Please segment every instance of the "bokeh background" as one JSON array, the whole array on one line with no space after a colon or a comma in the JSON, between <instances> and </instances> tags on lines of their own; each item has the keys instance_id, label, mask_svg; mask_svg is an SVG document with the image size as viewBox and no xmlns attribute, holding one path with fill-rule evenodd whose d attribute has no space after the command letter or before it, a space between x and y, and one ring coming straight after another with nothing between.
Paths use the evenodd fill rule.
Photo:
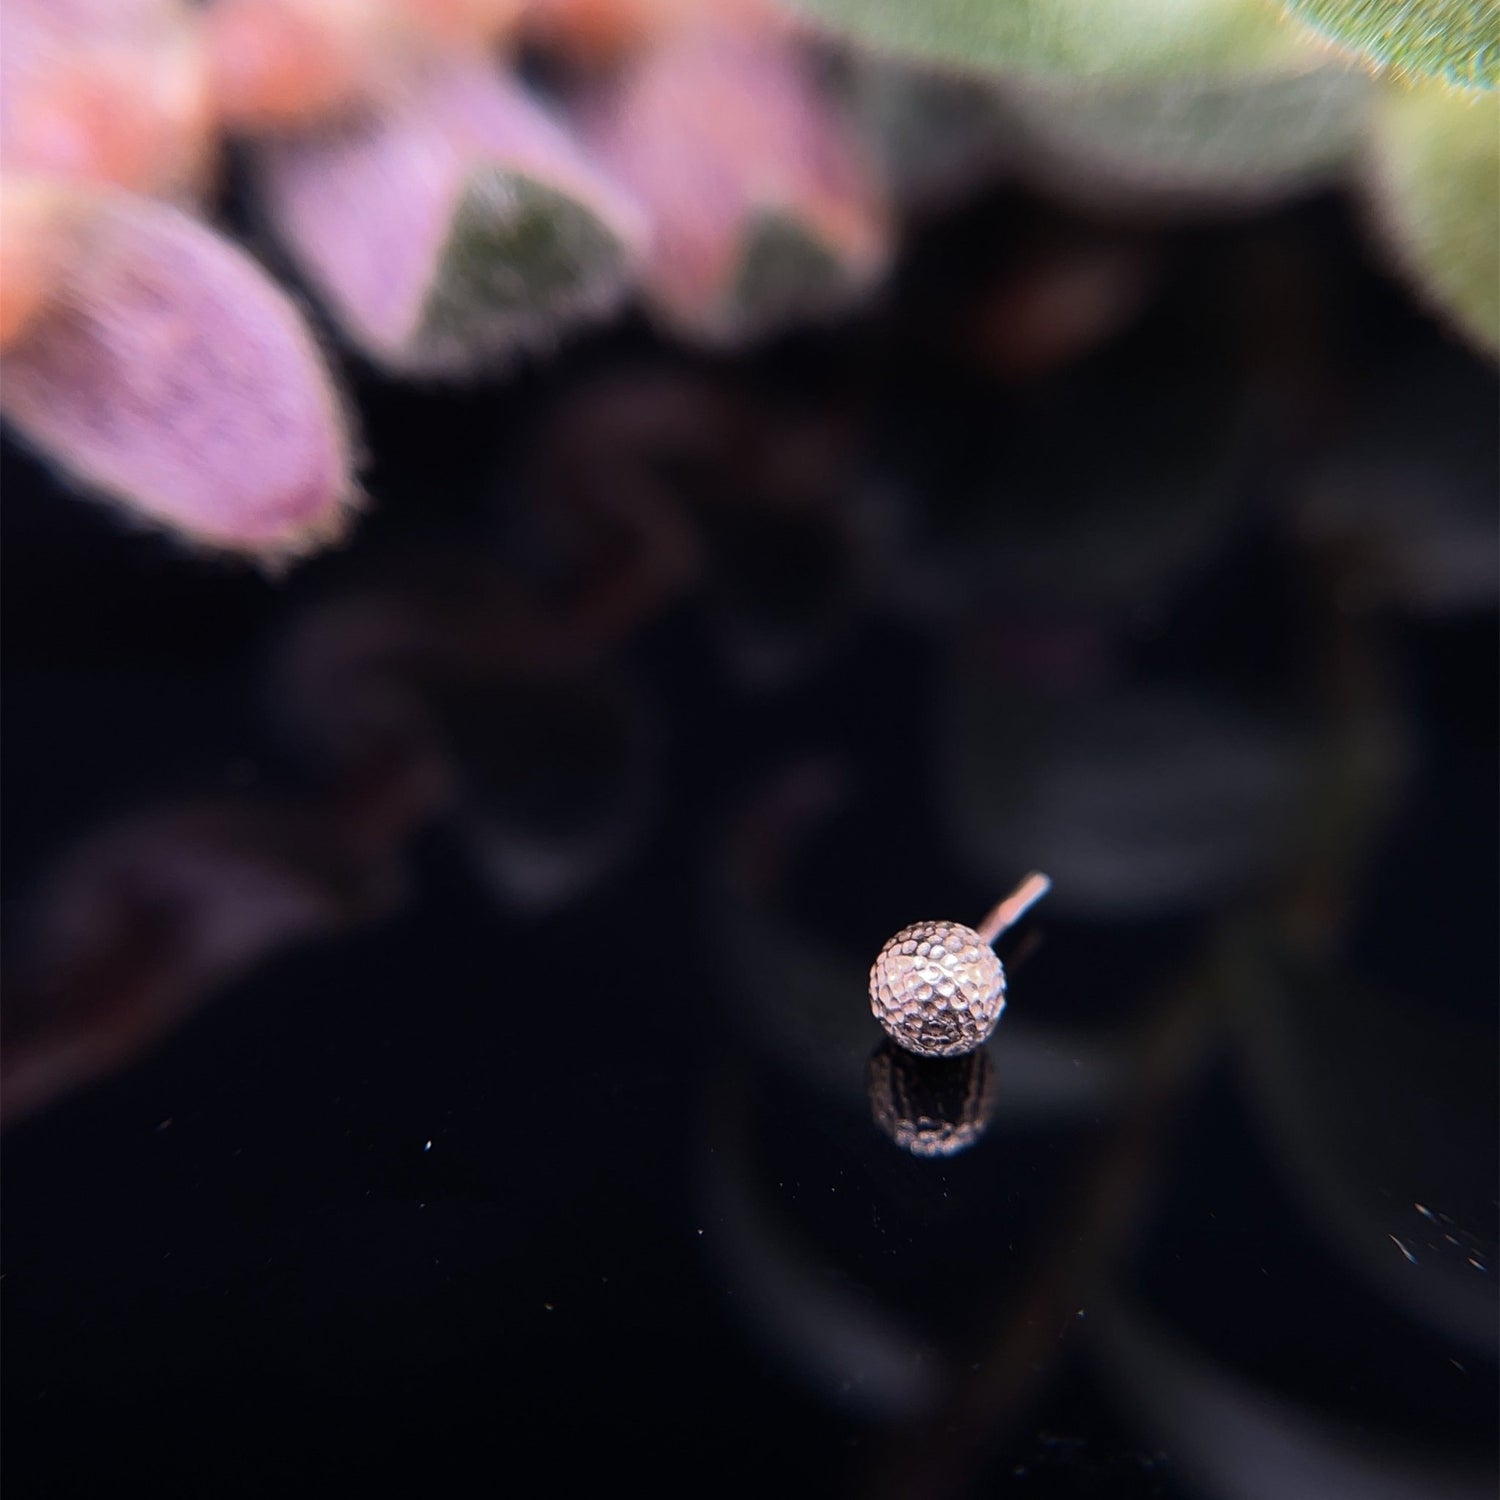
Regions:
<instances>
[{"instance_id":1,"label":"bokeh background","mask_svg":"<svg viewBox=\"0 0 1500 1500\"><path fill-rule=\"evenodd\" d=\"M344 543L289 570L267 571L121 519L12 434L3 443L4 766L5 1472L12 1496L585 1493L606 1485L669 1493L1412 1500L1494 1493L1497 1397L1497 411L1494 366L1412 299L1344 193L1315 186L1213 209L1078 202L996 166L901 217L889 272L851 305L725 346L672 334L634 303L551 349L458 382L397 380L323 330L362 433L364 512ZM1049 871L1055 890L1003 947L1011 1005L974 1062L933 1070L884 1047L865 994L869 962L890 932L924 916L973 922L1029 868ZM213 199L217 220L278 265L233 165Z\"/></svg>"}]
</instances>

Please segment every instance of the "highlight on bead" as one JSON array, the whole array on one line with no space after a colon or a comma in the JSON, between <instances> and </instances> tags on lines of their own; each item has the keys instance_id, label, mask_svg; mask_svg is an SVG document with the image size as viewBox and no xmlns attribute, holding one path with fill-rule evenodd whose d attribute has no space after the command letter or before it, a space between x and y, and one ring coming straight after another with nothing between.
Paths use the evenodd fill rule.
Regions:
<instances>
[{"instance_id":1,"label":"highlight on bead","mask_svg":"<svg viewBox=\"0 0 1500 1500\"><path fill-rule=\"evenodd\" d=\"M904 1049L924 1057L952 1058L973 1052L988 1040L1006 1007L1006 971L991 945L1052 888L1049 877L1034 871L991 911L977 929L952 921L924 921L908 925L883 944L869 975L870 1009L890 1037Z\"/></svg>"},{"instance_id":2,"label":"highlight on bead","mask_svg":"<svg viewBox=\"0 0 1500 1500\"><path fill-rule=\"evenodd\" d=\"M947 1057L965 1054L982 1045L993 1030L1005 1006L1005 974L998 958L976 931L959 923L919 922L902 929L884 945L870 973L871 1010L892 1038L907 1050L924 1056Z\"/></svg>"}]
</instances>

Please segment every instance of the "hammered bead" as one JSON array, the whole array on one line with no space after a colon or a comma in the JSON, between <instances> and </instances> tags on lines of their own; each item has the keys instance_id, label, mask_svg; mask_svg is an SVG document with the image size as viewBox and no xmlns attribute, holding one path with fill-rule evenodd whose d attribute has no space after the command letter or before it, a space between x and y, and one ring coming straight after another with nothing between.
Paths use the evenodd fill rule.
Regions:
<instances>
[{"instance_id":1,"label":"hammered bead","mask_svg":"<svg viewBox=\"0 0 1500 1500\"><path fill-rule=\"evenodd\" d=\"M905 1049L923 1056L950 1057L967 1053L982 1045L992 1032L1005 1005L1005 972L992 947L973 929L951 921L918 922L901 930L883 946L870 972L870 994L873 1013L891 1037Z\"/></svg>"}]
</instances>

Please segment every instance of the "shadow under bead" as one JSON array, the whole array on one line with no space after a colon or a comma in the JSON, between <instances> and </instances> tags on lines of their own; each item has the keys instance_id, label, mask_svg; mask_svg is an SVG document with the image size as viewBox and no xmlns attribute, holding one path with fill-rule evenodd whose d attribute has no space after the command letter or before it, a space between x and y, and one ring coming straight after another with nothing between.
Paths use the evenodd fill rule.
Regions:
<instances>
[{"instance_id":1,"label":"shadow under bead","mask_svg":"<svg viewBox=\"0 0 1500 1500\"><path fill-rule=\"evenodd\" d=\"M982 1048L960 1058L917 1058L891 1041L884 1041L871 1057L868 1066L868 1094L874 1124L899 1147L918 1158L948 1158L972 1147L985 1133L995 1106L994 1071L988 1052Z\"/></svg>"}]
</instances>

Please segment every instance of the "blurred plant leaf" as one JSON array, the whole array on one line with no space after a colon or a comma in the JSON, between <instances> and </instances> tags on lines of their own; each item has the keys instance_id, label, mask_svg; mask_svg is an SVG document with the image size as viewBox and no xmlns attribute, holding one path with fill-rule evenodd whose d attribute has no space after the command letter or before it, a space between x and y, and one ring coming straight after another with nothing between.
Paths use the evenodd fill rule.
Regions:
<instances>
[{"instance_id":1,"label":"blurred plant leaf","mask_svg":"<svg viewBox=\"0 0 1500 1500\"><path fill-rule=\"evenodd\" d=\"M212 0L203 11L203 30L216 115L227 127L270 131L303 124L348 106L364 97L372 80L368 76L379 32L379 12L375 6L326 5L314 0Z\"/></svg>"},{"instance_id":2,"label":"blurred plant leaf","mask_svg":"<svg viewBox=\"0 0 1500 1500\"><path fill-rule=\"evenodd\" d=\"M802 55L777 31L700 27L675 34L643 54L607 102L587 115L590 143L648 207L655 232L644 275L646 292L657 310L679 330L713 342L754 336L845 304L883 273L888 253L885 207L859 145L831 98L819 91Z\"/></svg>"},{"instance_id":3,"label":"blurred plant leaf","mask_svg":"<svg viewBox=\"0 0 1500 1500\"><path fill-rule=\"evenodd\" d=\"M29 922L8 961L3 1059L3 1117L12 1120L133 1060L224 986L276 951L381 911L400 890L394 838L374 845L336 806L305 805L258 794L179 801L141 810L91 833L61 861L30 903Z\"/></svg>"},{"instance_id":4,"label":"blurred plant leaf","mask_svg":"<svg viewBox=\"0 0 1500 1500\"><path fill-rule=\"evenodd\" d=\"M30 441L84 483L122 502L131 512L201 542L274 562L306 552L339 534L353 495L350 442L331 377L295 305L250 257L198 221L163 203L114 191L91 191L75 199L77 242L60 291L3 359L0 409Z\"/></svg>"},{"instance_id":5,"label":"blurred plant leaf","mask_svg":"<svg viewBox=\"0 0 1500 1500\"><path fill-rule=\"evenodd\" d=\"M1491 0L1279 0L1283 9L1326 39L1370 65L1414 78L1439 79L1460 87L1494 89L1500 78L1500 12Z\"/></svg>"},{"instance_id":6,"label":"blurred plant leaf","mask_svg":"<svg viewBox=\"0 0 1500 1500\"><path fill-rule=\"evenodd\" d=\"M45 179L0 174L0 351L19 341L51 301L71 253L74 236L68 191Z\"/></svg>"},{"instance_id":7,"label":"blurred plant leaf","mask_svg":"<svg viewBox=\"0 0 1500 1500\"><path fill-rule=\"evenodd\" d=\"M0 163L6 171L117 185L148 193L191 195L201 186L212 154L207 66L192 7L181 0L74 0L66 5L47 0L9 0L0 10Z\"/></svg>"},{"instance_id":8,"label":"blurred plant leaf","mask_svg":"<svg viewBox=\"0 0 1500 1500\"><path fill-rule=\"evenodd\" d=\"M1146 197L1254 203L1328 181L1354 160L1368 124L1374 85L1357 70L1326 66L1254 78L1192 77L1150 84L1112 79L1089 83L1052 79L1011 78L1002 89L1019 127L1021 158L1041 185L1068 198L1093 202Z\"/></svg>"},{"instance_id":9,"label":"blurred plant leaf","mask_svg":"<svg viewBox=\"0 0 1500 1500\"><path fill-rule=\"evenodd\" d=\"M1259 0L1155 0L1127 4L1117 0L925 0L790 0L791 7L810 20L882 51L943 64L963 71L1002 70L1080 76L1229 75L1291 65L1308 56L1305 35L1282 23L1272 8Z\"/></svg>"},{"instance_id":10,"label":"blurred plant leaf","mask_svg":"<svg viewBox=\"0 0 1500 1500\"><path fill-rule=\"evenodd\" d=\"M383 0L383 6L408 34L418 36L429 45L446 46L462 49L481 47L505 40L514 33L532 0Z\"/></svg>"},{"instance_id":11,"label":"blurred plant leaf","mask_svg":"<svg viewBox=\"0 0 1500 1500\"><path fill-rule=\"evenodd\" d=\"M1429 300L1472 340L1492 351L1500 349L1500 93L1469 97L1437 84L1409 89L1390 86L1376 116L1369 186L1376 217L1397 260L1407 268Z\"/></svg>"},{"instance_id":12,"label":"blurred plant leaf","mask_svg":"<svg viewBox=\"0 0 1500 1500\"><path fill-rule=\"evenodd\" d=\"M601 69L619 64L634 53L655 43L666 33L685 24L695 24L710 10L717 18L763 13L767 0L654 0L520 0L522 39L569 58L585 67Z\"/></svg>"},{"instance_id":13,"label":"blurred plant leaf","mask_svg":"<svg viewBox=\"0 0 1500 1500\"><path fill-rule=\"evenodd\" d=\"M568 324L609 310L623 294L646 229L631 198L590 164L566 132L519 83L481 63L451 65L431 72L410 96L386 111L261 149L258 187L278 230L347 333L382 366L408 373L462 375L490 365L519 349L549 342Z\"/></svg>"},{"instance_id":14,"label":"blurred plant leaf","mask_svg":"<svg viewBox=\"0 0 1500 1500\"><path fill-rule=\"evenodd\" d=\"M282 131L395 97L417 63L447 56L480 53L515 29L527 0L209 0L203 15L204 42L212 78L213 102L218 118L232 127L255 131Z\"/></svg>"}]
</instances>

